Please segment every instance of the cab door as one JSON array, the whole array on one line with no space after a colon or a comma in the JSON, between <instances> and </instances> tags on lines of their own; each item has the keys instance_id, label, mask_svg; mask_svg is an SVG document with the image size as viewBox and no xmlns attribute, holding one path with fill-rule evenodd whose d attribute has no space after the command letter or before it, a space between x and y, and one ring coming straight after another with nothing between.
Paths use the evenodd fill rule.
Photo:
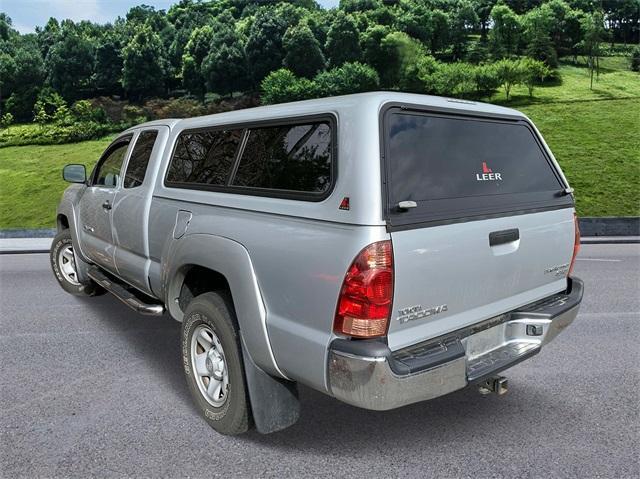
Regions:
<instances>
[{"instance_id":1,"label":"cab door","mask_svg":"<svg viewBox=\"0 0 640 479\"><path fill-rule=\"evenodd\" d=\"M115 246L112 231L112 211L116 193L121 184L121 171L129 150L132 135L127 135L114 141L105 151L96 166L81 200L79 204L80 232L81 244L83 253L92 261L110 271L116 272L114 261Z\"/></svg>"},{"instance_id":2,"label":"cab door","mask_svg":"<svg viewBox=\"0 0 640 479\"><path fill-rule=\"evenodd\" d=\"M150 264L148 243L149 215L152 193L156 179L161 154L169 134L169 127L157 125L152 128L146 128L138 132L134 139L134 143L126 165L122 187L118 189L113 206L112 215L115 250L115 263L120 277L129 283L150 294L151 292L148 282L148 271Z\"/></svg>"}]
</instances>

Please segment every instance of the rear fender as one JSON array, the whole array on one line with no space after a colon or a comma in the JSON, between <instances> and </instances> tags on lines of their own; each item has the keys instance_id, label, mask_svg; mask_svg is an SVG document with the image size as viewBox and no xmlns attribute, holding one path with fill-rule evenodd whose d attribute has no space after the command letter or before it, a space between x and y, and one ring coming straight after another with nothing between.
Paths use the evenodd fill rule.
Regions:
<instances>
[{"instance_id":1,"label":"rear fender","mask_svg":"<svg viewBox=\"0 0 640 479\"><path fill-rule=\"evenodd\" d=\"M242 339L256 364L267 373L287 379L286 375L279 369L272 352L266 325L266 310L252 263L247 250L240 243L224 237L214 235L197 233L189 234L171 242L164 255L163 262L162 278L165 294L165 303L172 317L179 321L183 320L184 312L180 309L177 299L180 295L182 285L189 267L194 265L210 269L223 275L229 284Z\"/></svg>"}]
</instances>

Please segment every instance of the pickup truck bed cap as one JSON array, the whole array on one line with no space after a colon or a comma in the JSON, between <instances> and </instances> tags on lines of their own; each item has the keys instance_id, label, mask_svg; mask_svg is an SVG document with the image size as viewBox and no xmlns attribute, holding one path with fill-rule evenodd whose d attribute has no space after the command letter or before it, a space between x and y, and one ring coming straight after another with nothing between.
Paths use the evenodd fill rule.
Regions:
<instances>
[{"instance_id":1,"label":"pickup truck bed cap","mask_svg":"<svg viewBox=\"0 0 640 479\"><path fill-rule=\"evenodd\" d=\"M361 108L366 115L374 105L378 110L386 103L400 103L430 107L442 108L464 112L474 112L500 116L525 118L522 113L513 109L485 103L435 96L397 92L380 91L338 96L256 107L197 117L182 119L172 119L156 120L138 125L133 128L139 128L157 125L165 125L172 129L178 126L182 129L197 128L209 125L229 123L238 123L295 116L319 114Z\"/></svg>"}]
</instances>

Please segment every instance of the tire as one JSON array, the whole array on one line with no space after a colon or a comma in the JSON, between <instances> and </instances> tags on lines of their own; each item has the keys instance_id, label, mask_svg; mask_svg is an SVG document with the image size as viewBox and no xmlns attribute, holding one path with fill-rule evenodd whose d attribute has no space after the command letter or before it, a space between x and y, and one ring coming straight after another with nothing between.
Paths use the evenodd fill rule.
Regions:
<instances>
[{"instance_id":1,"label":"tire","mask_svg":"<svg viewBox=\"0 0 640 479\"><path fill-rule=\"evenodd\" d=\"M229 296L223 293L207 292L194 298L187 307L182 325L182 360L187 383L195 403L207 422L218 432L225 435L236 435L246 432L250 426L250 408L242 359L240 342L233 305Z\"/></svg>"},{"instance_id":2,"label":"tire","mask_svg":"<svg viewBox=\"0 0 640 479\"><path fill-rule=\"evenodd\" d=\"M91 282L87 283L82 283L78 280L75 266L75 262L78 261L73 253L73 245L70 230L66 229L59 232L54 239L50 251L50 263L55 277L62 288L69 293L78 296L93 296L104 292L101 288Z\"/></svg>"}]
</instances>

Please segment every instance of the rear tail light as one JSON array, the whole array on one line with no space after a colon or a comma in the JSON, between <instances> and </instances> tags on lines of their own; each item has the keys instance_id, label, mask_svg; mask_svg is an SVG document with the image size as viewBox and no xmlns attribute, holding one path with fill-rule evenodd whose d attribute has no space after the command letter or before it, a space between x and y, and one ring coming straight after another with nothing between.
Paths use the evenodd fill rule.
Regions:
<instances>
[{"instance_id":1,"label":"rear tail light","mask_svg":"<svg viewBox=\"0 0 640 479\"><path fill-rule=\"evenodd\" d=\"M338 334L348 335L357 338L370 338L384 336L387 332L391 311L393 295L393 258L391 241L386 240L371 244L365 248L357 255L346 274L340 292L334 324L334 331Z\"/></svg>"},{"instance_id":2,"label":"rear tail light","mask_svg":"<svg viewBox=\"0 0 640 479\"><path fill-rule=\"evenodd\" d=\"M574 242L573 253L568 272L568 276L571 276L574 266L576 258L580 250L580 234L578 216L574 213L574 229L575 227Z\"/></svg>"}]
</instances>

